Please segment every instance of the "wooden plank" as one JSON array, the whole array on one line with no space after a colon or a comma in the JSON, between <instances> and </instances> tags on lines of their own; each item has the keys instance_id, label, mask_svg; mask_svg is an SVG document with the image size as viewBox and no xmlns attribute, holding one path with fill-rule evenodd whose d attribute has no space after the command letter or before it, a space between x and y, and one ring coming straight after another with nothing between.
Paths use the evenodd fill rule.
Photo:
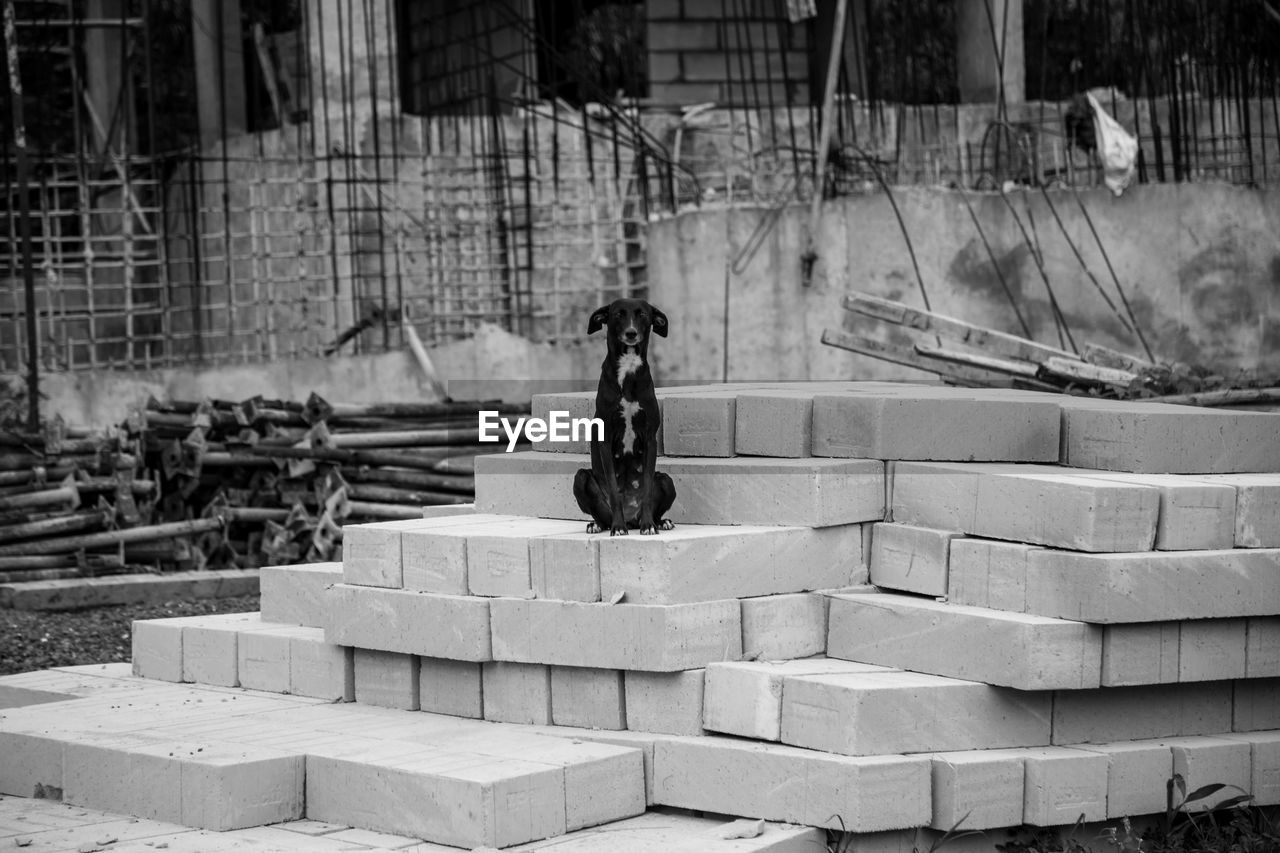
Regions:
<instances>
[{"instance_id":1,"label":"wooden plank","mask_svg":"<svg viewBox=\"0 0 1280 853\"><path fill-rule=\"evenodd\" d=\"M1137 376L1129 371L1095 365L1074 359L1048 358L1042 365L1045 371L1077 381L1114 385L1128 386Z\"/></svg>"},{"instance_id":2,"label":"wooden plank","mask_svg":"<svg viewBox=\"0 0 1280 853\"><path fill-rule=\"evenodd\" d=\"M1141 358L1128 354L1094 343L1086 343L1084 347L1083 358L1088 363L1101 366L1136 372L1154 367L1154 364Z\"/></svg>"},{"instance_id":3,"label":"wooden plank","mask_svg":"<svg viewBox=\"0 0 1280 853\"><path fill-rule=\"evenodd\" d=\"M953 339L973 347L986 350L995 355L1041 363L1051 357L1079 359L1074 353L1034 342L1018 336L970 324L963 321L933 312L912 308L901 303L861 292L853 292L845 296L843 303L846 310L919 331Z\"/></svg>"},{"instance_id":4,"label":"wooden plank","mask_svg":"<svg viewBox=\"0 0 1280 853\"><path fill-rule=\"evenodd\" d=\"M1006 382L1008 377L988 371L955 364L945 364L918 354L914 349L890 344L851 334L840 330L827 329L823 331L822 342L827 345L939 375L943 379L964 385L983 386Z\"/></svg>"},{"instance_id":5,"label":"wooden plank","mask_svg":"<svg viewBox=\"0 0 1280 853\"><path fill-rule=\"evenodd\" d=\"M924 344L916 344L914 348L916 352L927 357L994 371L1033 379L1037 377L1038 369L1035 364L1025 361L1000 358Z\"/></svg>"}]
</instances>

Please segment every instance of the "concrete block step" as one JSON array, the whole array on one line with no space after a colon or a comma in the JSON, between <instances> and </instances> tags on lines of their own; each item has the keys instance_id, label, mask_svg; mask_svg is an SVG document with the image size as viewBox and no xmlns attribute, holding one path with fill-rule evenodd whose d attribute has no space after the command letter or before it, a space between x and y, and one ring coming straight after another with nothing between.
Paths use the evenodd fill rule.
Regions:
<instances>
[{"instance_id":1,"label":"concrete block step","mask_svg":"<svg viewBox=\"0 0 1280 853\"><path fill-rule=\"evenodd\" d=\"M928 825L931 816L930 765L928 758L909 756L855 757L829 754L789 746L712 736L691 738L661 737L654 742L654 802L689 809L844 830L857 833L876 832Z\"/></svg>"},{"instance_id":2,"label":"concrete block step","mask_svg":"<svg viewBox=\"0 0 1280 853\"><path fill-rule=\"evenodd\" d=\"M780 742L781 736L784 683L790 678L807 675L889 672L891 668L820 657L780 661L737 661L708 664L706 669L702 727L709 731L766 741Z\"/></svg>"},{"instance_id":3,"label":"concrete block step","mask_svg":"<svg viewBox=\"0 0 1280 853\"><path fill-rule=\"evenodd\" d=\"M1102 628L1079 622L958 605L897 594L836 594L831 597L827 651L829 657L899 668L1025 690L1084 689L1099 686L1102 651Z\"/></svg>"},{"instance_id":4,"label":"concrete block step","mask_svg":"<svg viewBox=\"0 0 1280 853\"><path fill-rule=\"evenodd\" d=\"M877 586L891 590L939 597L947 595L950 554L952 541L962 536L961 533L897 523L876 523L871 530L871 550L868 562L870 582Z\"/></svg>"},{"instance_id":5,"label":"concrete block step","mask_svg":"<svg viewBox=\"0 0 1280 853\"><path fill-rule=\"evenodd\" d=\"M322 562L318 563L263 567L259 572L260 594L260 608L263 621L319 628L324 625L325 591L328 586L343 580L343 562Z\"/></svg>"},{"instance_id":6,"label":"concrete block step","mask_svg":"<svg viewBox=\"0 0 1280 853\"><path fill-rule=\"evenodd\" d=\"M458 523L439 522L429 527L403 528L355 526L367 543L370 536L397 539L399 547L379 559L402 561L398 570L345 572L345 577L359 576L374 583L361 585L389 588L397 577L405 590L454 595L592 600L610 599L623 592L628 603L684 603L845 587L865 581L861 526L851 524L823 527L736 525L684 525L652 535L607 536L582 533L581 522L478 514Z\"/></svg>"},{"instance_id":7,"label":"concrete block step","mask_svg":"<svg viewBox=\"0 0 1280 853\"><path fill-rule=\"evenodd\" d=\"M739 659L742 649L741 606L735 599L671 605L608 604L502 598L490 602L493 659L501 661L656 672L668 672L703 668L708 662Z\"/></svg>"},{"instance_id":8,"label":"concrete block step","mask_svg":"<svg viewBox=\"0 0 1280 853\"><path fill-rule=\"evenodd\" d=\"M1264 472L1280 472L1280 413L1244 412L1143 402L1104 401L1079 397L1062 398L1062 463L1074 467L1146 473L1213 474Z\"/></svg>"},{"instance_id":9,"label":"concrete block step","mask_svg":"<svg viewBox=\"0 0 1280 853\"><path fill-rule=\"evenodd\" d=\"M781 737L783 743L847 755L865 755L1048 745L1051 737L1051 696L1046 692L1017 691L980 683L911 672L869 672L865 673L800 675L783 679Z\"/></svg>"},{"instance_id":10,"label":"concrete block step","mask_svg":"<svg viewBox=\"0 0 1280 853\"><path fill-rule=\"evenodd\" d=\"M1151 622L1280 615L1280 549L1252 549L1135 553L1089 554L1042 549L1027 552L1025 580L1016 576L1002 580L1012 588L1024 589L1026 612L1100 624Z\"/></svg>"},{"instance_id":11,"label":"concrete block step","mask_svg":"<svg viewBox=\"0 0 1280 853\"><path fill-rule=\"evenodd\" d=\"M1235 521L1234 544L1236 548L1261 548L1280 547L1280 474L1272 473L1253 474L1202 475L1197 478L1210 484L1231 486L1236 494L1234 517Z\"/></svg>"},{"instance_id":12,"label":"concrete block step","mask_svg":"<svg viewBox=\"0 0 1280 853\"><path fill-rule=\"evenodd\" d=\"M671 476L678 495L668 517L677 524L764 525L793 525L819 527L883 520L885 507L883 465L874 460L771 459L747 457L710 458L662 456L657 469ZM477 507L483 512L581 520L585 526L587 519L571 493L576 470L591 467L588 454L522 452L477 457Z\"/></svg>"},{"instance_id":13,"label":"concrete block step","mask_svg":"<svg viewBox=\"0 0 1280 853\"><path fill-rule=\"evenodd\" d=\"M1146 551L1154 545L1160 502L1160 491L1148 486L1075 477L1038 468L1009 465L914 462L895 462L891 469L892 519L897 522L996 539L1093 552Z\"/></svg>"},{"instance_id":14,"label":"concrete block step","mask_svg":"<svg viewBox=\"0 0 1280 853\"><path fill-rule=\"evenodd\" d=\"M331 587L325 629L326 641L336 645L461 661L485 661L493 659L490 638L490 603L500 599L423 593L414 591L345 584L337 584Z\"/></svg>"},{"instance_id":15,"label":"concrete block step","mask_svg":"<svg viewBox=\"0 0 1280 853\"><path fill-rule=\"evenodd\" d=\"M133 672L139 676L166 681L248 688L335 701L354 699L353 662L351 650L326 642L322 629L263 622L258 613L237 613L136 621L132 625Z\"/></svg>"},{"instance_id":16,"label":"concrete block step","mask_svg":"<svg viewBox=\"0 0 1280 853\"><path fill-rule=\"evenodd\" d=\"M813 401L813 455L823 456L902 460L1044 462L1057 462L1059 453L1060 408L1056 401L991 394L978 390L908 390L814 395Z\"/></svg>"}]
</instances>

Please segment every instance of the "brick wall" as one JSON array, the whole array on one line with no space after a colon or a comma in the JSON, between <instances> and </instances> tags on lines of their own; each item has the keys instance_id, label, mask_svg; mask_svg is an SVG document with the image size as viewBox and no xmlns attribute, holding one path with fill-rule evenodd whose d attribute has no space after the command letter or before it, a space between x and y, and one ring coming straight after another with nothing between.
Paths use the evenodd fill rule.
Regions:
<instances>
[{"instance_id":1,"label":"brick wall","mask_svg":"<svg viewBox=\"0 0 1280 853\"><path fill-rule=\"evenodd\" d=\"M650 98L658 105L684 105L711 102L719 104L771 106L800 105L809 103L808 25L789 23L783 0L646 0Z\"/></svg>"}]
</instances>

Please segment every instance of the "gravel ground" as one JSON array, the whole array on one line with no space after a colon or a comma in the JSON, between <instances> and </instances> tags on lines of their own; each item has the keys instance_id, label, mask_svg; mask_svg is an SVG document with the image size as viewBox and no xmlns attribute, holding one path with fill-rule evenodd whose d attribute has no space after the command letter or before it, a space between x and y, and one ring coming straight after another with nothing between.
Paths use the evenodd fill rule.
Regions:
<instances>
[{"instance_id":1,"label":"gravel ground","mask_svg":"<svg viewBox=\"0 0 1280 853\"><path fill-rule=\"evenodd\" d=\"M74 611L27 611L0 608L0 675L63 666L129 661L131 656L131 621L136 620L219 613L248 612L259 610L259 596L234 597L106 607Z\"/></svg>"}]
</instances>

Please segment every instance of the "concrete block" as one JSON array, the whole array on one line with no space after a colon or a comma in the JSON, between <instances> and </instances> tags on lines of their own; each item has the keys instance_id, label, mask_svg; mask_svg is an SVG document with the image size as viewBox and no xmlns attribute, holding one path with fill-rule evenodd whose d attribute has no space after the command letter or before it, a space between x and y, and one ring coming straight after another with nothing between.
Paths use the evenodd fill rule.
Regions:
<instances>
[{"instance_id":1,"label":"concrete block","mask_svg":"<svg viewBox=\"0 0 1280 853\"><path fill-rule=\"evenodd\" d=\"M802 527L759 527L745 526L682 526L655 536L606 537L598 539L602 600L608 600L623 591L629 604L673 604L728 599L841 587L864 581L866 576L861 550L861 530L856 524L817 529Z\"/></svg>"},{"instance_id":2,"label":"concrete block","mask_svg":"<svg viewBox=\"0 0 1280 853\"><path fill-rule=\"evenodd\" d=\"M785 660L811 657L825 653L827 626L827 601L824 595L817 593L795 593L742 599L743 657L749 660Z\"/></svg>"},{"instance_id":3,"label":"concrete block","mask_svg":"<svg viewBox=\"0 0 1280 853\"><path fill-rule=\"evenodd\" d=\"M606 824L611 825L618 819L643 813L646 805L644 778L644 760L642 751L629 745L541 737L543 744L523 746L515 750L499 747L493 751L497 758L508 758L513 752L525 760L564 768L564 776L566 829L571 832L586 827Z\"/></svg>"},{"instance_id":4,"label":"concrete block","mask_svg":"<svg viewBox=\"0 0 1280 853\"><path fill-rule=\"evenodd\" d=\"M663 738L656 741L654 759L654 802L661 805L844 830L859 833L927 826L931 815L930 777L932 764L927 757L884 756L856 757L833 755L784 746L716 737Z\"/></svg>"},{"instance_id":5,"label":"concrete block","mask_svg":"<svg viewBox=\"0 0 1280 853\"><path fill-rule=\"evenodd\" d=\"M322 628L327 599L326 591L329 586L342 581L343 565L340 561L320 563L266 567L260 569L260 608L263 621Z\"/></svg>"},{"instance_id":6,"label":"concrete block","mask_svg":"<svg viewBox=\"0 0 1280 853\"><path fill-rule=\"evenodd\" d=\"M1234 540L1236 495L1230 486L1181 475L1143 474L1096 471L1079 471L1090 478L1148 486L1159 491L1160 506L1154 546L1156 550L1199 550L1232 548Z\"/></svg>"},{"instance_id":7,"label":"concrete block","mask_svg":"<svg viewBox=\"0 0 1280 853\"><path fill-rule=\"evenodd\" d=\"M646 805L653 805L653 758L657 736L645 732L594 730L571 727L549 727L537 730L538 734L556 738L589 743L609 744L635 750L642 755L645 797Z\"/></svg>"},{"instance_id":8,"label":"concrete block","mask_svg":"<svg viewBox=\"0 0 1280 853\"><path fill-rule=\"evenodd\" d=\"M670 456L685 457L732 457L735 453L736 417L736 392L706 392L696 394L664 396L662 403L664 451Z\"/></svg>"},{"instance_id":9,"label":"concrete block","mask_svg":"<svg viewBox=\"0 0 1280 853\"><path fill-rule=\"evenodd\" d=\"M239 685L238 674L238 636L241 630L251 625L260 624L259 615L255 613L236 613L193 617L183 625L183 681L203 684L233 687Z\"/></svg>"},{"instance_id":10,"label":"concrete block","mask_svg":"<svg viewBox=\"0 0 1280 853\"><path fill-rule=\"evenodd\" d=\"M784 678L782 696L781 741L791 745L850 755L947 751L1048 745L1050 741L1051 693L1022 693L979 683L907 672L832 675L797 675Z\"/></svg>"},{"instance_id":11,"label":"concrete block","mask_svg":"<svg viewBox=\"0 0 1280 853\"><path fill-rule=\"evenodd\" d=\"M1232 715L1230 730L1236 732L1250 732L1273 729L1280 729L1280 679L1251 679L1234 681L1232 689L1233 696ZM1216 732L1226 731L1226 727L1212 730Z\"/></svg>"},{"instance_id":12,"label":"concrete block","mask_svg":"<svg viewBox=\"0 0 1280 853\"><path fill-rule=\"evenodd\" d=\"M61 798L64 787L63 774L63 743L54 736L43 736L38 734L0 730L0 752L5 758L0 764L0 794L13 797L40 798L50 796Z\"/></svg>"},{"instance_id":13,"label":"concrete block","mask_svg":"<svg viewBox=\"0 0 1280 853\"><path fill-rule=\"evenodd\" d=\"M1024 789L1023 822L1033 826L1057 826L1073 824L1079 820L1102 821L1107 817L1108 760L1106 756L1079 749L1049 747L1025 751L1024 759L1025 781Z\"/></svg>"},{"instance_id":14,"label":"concrete block","mask_svg":"<svg viewBox=\"0 0 1280 853\"><path fill-rule=\"evenodd\" d=\"M562 535L537 537L529 541L530 572L533 596L540 599L592 602L601 601L598 543L598 536L580 532Z\"/></svg>"},{"instance_id":15,"label":"concrete block","mask_svg":"<svg viewBox=\"0 0 1280 853\"><path fill-rule=\"evenodd\" d=\"M825 832L815 828L765 822L759 835L753 838L727 838L725 834L734 824L728 817L700 816L670 810L644 814L596 828L583 830L522 849L521 853L546 850L550 853L642 853L659 849L663 853L817 853L826 849ZM909 846L903 853L911 853Z\"/></svg>"},{"instance_id":16,"label":"concrete block","mask_svg":"<svg viewBox=\"0 0 1280 853\"><path fill-rule=\"evenodd\" d=\"M619 605L515 599L491 599L493 658L506 661L645 671L672 671L701 668L711 661L738 659L741 655L741 609L737 601L719 601L677 605Z\"/></svg>"},{"instance_id":17,"label":"concrete block","mask_svg":"<svg viewBox=\"0 0 1280 853\"><path fill-rule=\"evenodd\" d=\"M731 458L661 457L657 469L671 476L678 496L669 516L678 524L746 524L820 527L884 519L883 463L873 460L741 457ZM540 517L586 520L571 492L576 470L590 467L589 456L524 452L477 457L477 506L489 513L535 514Z\"/></svg>"},{"instance_id":18,"label":"concrete block","mask_svg":"<svg viewBox=\"0 0 1280 853\"><path fill-rule=\"evenodd\" d=\"M535 536L579 533L583 530L580 522L563 520L525 519L517 521L509 520L474 527L466 533L467 563L467 582L471 595L533 597L530 558L530 539Z\"/></svg>"},{"instance_id":19,"label":"concrete block","mask_svg":"<svg viewBox=\"0 0 1280 853\"><path fill-rule=\"evenodd\" d=\"M425 712L477 719L483 718L482 663L446 660L438 658L424 657L420 659L420 709Z\"/></svg>"},{"instance_id":20,"label":"concrete block","mask_svg":"<svg viewBox=\"0 0 1280 853\"><path fill-rule=\"evenodd\" d=\"M927 756L931 762L932 796L932 818L929 826L938 830L977 830L1015 826L1022 824L1024 783L1024 765L1021 753L1007 750L943 752Z\"/></svg>"},{"instance_id":21,"label":"concrete block","mask_svg":"<svg viewBox=\"0 0 1280 853\"><path fill-rule=\"evenodd\" d=\"M406 835L456 847L506 847L566 832L565 772L562 767L508 757L504 759L472 755L446 755L425 749L416 753L402 749L400 755L371 759L367 756L346 758L309 755L307 762L307 818Z\"/></svg>"},{"instance_id":22,"label":"concrete block","mask_svg":"<svg viewBox=\"0 0 1280 853\"><path fill-rule=\"evenodd\" d=\"M706 670L702 728L712 731L777 742L781 735L784 682L790 676L826 674L843 674L886 671L886 667L822 658L813 658L804 660L767 662L761 661L746 661L709 664Z\"/></svg>"},{"instance_id":23,"label":"concrete block","mask_svg":"<svg viewBox=\"0 0 1280 853\"><path fill-rule=\"evenodd\" d=\"M1016 612L1026 612L1027 567L1030 553L1037 546L970 538L952 540L950 547L948 578L948 598L952 603Z\"/></svg>"},{"instance_id":24,"label":"concrete block","mask_svg":"<svg viewBox=\"0 0 1280 853\"><path fill-rule=\"evenodd\" d=\"M552 696L550 667L542 665L499 662L488 662L481 665L484 718L496 722L548 725L552 724Z\"/></svg>"},{"instance_id":25,"label":"concrete block","mask_svg":"<svg viewBox=\"0 0 1280 853\"><path fill-rule=\"evenodd\" d=\"M1102 624L1274 615L1280 596L1280 549L1252 550L1236 549L1221 551L1084 554L1050 550L1035 551L1030 556L1026 608L1033 613Z\"/></svg>"},{"instance_id":26,"label":"concrete block","mask_svg":"<svg viewBox=\"0 0 1280 853\"><path fill-rule=\"evenodd\" d=\"M830 599L828 655L848 660L866 662L1026 690L1079 689L1099 686L1102 649L1102 629L1082 623L937 602L898 595L838 595Z\"/></svg>"},{"instance_id":27,"label":"concrete block","mask_svg":"<svg viewBox=\"0 0 1280 853\"><path fill-rule=\"evenodd\" d=\"M1172 754L1166 742L1155 740L1080 745L1080 749L1105 755L1108 763L1107 777L1106 818L1111 819L1163 812L1166 806L1166 784L1173 774Z\"/></svg>"},{"instance_id":28,"label":"concrete block","mask_svg":"<svg viewBox=\"0 0 1280 853\"><path fill-rule=\"evenodd\" d=\"M1273 472L1280 470L1280 415L1256 412L1233 412L1157 403L1064 399L1062 403L1062 462L1068 466L1130 472L1195 474L1208 473Z\"/></svg>"},{"instance_id":29,"label":"concrete block","mask_svg":"<svg viewBox=\"0 0 1280 853\"><path fill-rule=\"evenodd\" d=\"M813 455L901 460L1056 462L1059 454L1060 407L1054 402L1013 399L938 397L905 397L900 395L864 393L814 396L813 404Z\"/></svg>"},{"instance_id":30,"label":"concrete block","mask_svg":"<svg viewBox=\"0 0 1280 853\"><path fill-rule=\"evenodd\" d=\"M1101 685L1107 687L1176 683L1179 679L1179 652L1180 638L1179 623L1154 622L1104 626L1103 635Z\"/></svg>"},{"instance_id":31,"label":"concrete block","mask_svg":"<svg viewBox=\"0 0 1280 853\"><path fill-rule=\"evenodd\" d=\"M1206 620L1182 621L1180 625L1178 680L1184 682L1243 678L1246 674L1246 635L1247 619L1213 619Z\"/></svg>"},{"instance_id":32,"label":"concrete block","mask_svg":"<svg viewBox=\"0 0 1280 853\"><path fill-rule=\"evenodd\" d=\"M326 642L322 629L309 629L309 635L293 635L290 640L290 692L294 695L336 701L355 702L354 650L350 647L339 646Z\"/></svg>"},{"instance_id":33,"label":"concrete block","mask_svg":"<svg viewBox=\"0 0 1280 853\"><path fill-rule=\"evenodd\" d=\"M1056 692L1054 699L1053 744L1060 745L1109 742L1216 733L1231 730L1232 690L1229 682L1180 685L1156 685Z\"/></svg>"},{"instance_id":34,"label":"concrete block","mask_svg":"<svg viewBox=\"0 0 1280 853\"><path fill-rule=\"evenodd\" d=\"M1146 551L1153 546L1159 513L1159 492L1150 487L1027 470L1013 465L910 462L897 462L894 475L892 503L893 521L997 539L1089 552Z\"/></svg>"},{"instance_id":35,"label":"concrete block","mask_svg":"<svg viewBox=\"0 0 1280 853\"><path fill-rule=\"evenodd\" d=\"M1250 743L1215 737L1181 737L1170 739L1167 743L1172 752L1173 771L1184 778L1187 793L1194 793L1205 785L1218 784L1229 786L1212 794L1183 804L1181 810L1191 812L1209 811L1224 801L1240 795L1241 791L1249 792L1252 785L1252 752Z\"/></svg>"},{"instance_id":36,"label":"concrete block","mask_svg":"<svg viewBox=\"0 0 1280 853\"><path fill-rule=\"evenodd\" d=\"M237 660L239 685L247 689L278 693L290 693L290 652L293 627L263 625L257 629L240 631L237 646Z\"/></svg>"},{"instance_id":37,"label":"concrete block","mask_svg":"<svg viewBox=\"0 0 1280 853\"><path fill-rule=\"evenodd\" d=\"M1250 679L1280 677L1280 617L1255 617L1247 620L1246 647L1246 668L1245 677Z\"/></svg>"},{"instance_id":38,"label":"concrete block","mask_svg":"<svg viewBox=\"0 0 1280 853\"><path fill-rule=\"evenodd\" d=\"M595 416L595 391L532 394L531 403L531 417L550 419L550 412L567 412L569 418L590 418ZM590 453L589 440L586 436L580 436L578 441L560 442L545 441L531 445L536 451L547 452L578 453Z\"/></svg>"},{"instance_id":39,"label":"concrete block","mask_svg":"<svg viewBox=\"0 0 1280 853\"><path fill-rule=\"evenodd\" d=\"M137 620L132 623L131 632L132 664L133 673L140 677L175 682L183 682L182 655L182 626L191 617L179 617L169 619Z\"/></svg>"},{"instance_id":40,"label":"concrete block","mask_svg":"<svg viewBox=\"0 0 1280 853\"><path fill-rule=\"evenodd\" d=\"M873 526L870 561L870 581L877 586L897 591L917 593L937 597L946 596L948 591L948 570L950 547L953 540L962 535L958 533L895 523L878 523Z\"/></svg>"},{"instance_id":41,"label":"concrete block","mask_svg":"<svg viewBox=\"0 0 1280 853\"><path fill-rule=\"evenodd\" d=\"M409 710L419 710L419 660L415 655L360 648L355 648L354 653L354 687L356 701L363 704Z\"/></svg>"},{"instance_id":42,"label":"concrete block","mask_svg":"<svg viewBox=\"0 0 1280 853\"><path fill-rule=\"evenodd\" d=\"M705 669L697 669L670 673L626 672L624 676L626 728L635 731L688 736L702 735Z\"/></svg>"},{"instance_id":43,"label":"concrete block","mask_svg":"<svg viewBox=\"0 0 1280 853\"><path fill-rule=\"evenodd\" d=\"M623 674L620 670L551 666L551 720L553 724L597 729L620 730L627 728Z\"/></svg>"},{"instance_id":44,"label":"concrete block","mask_svg":"<svg viewBox=\"0 0 1280 853\"><path fill-rule=\"evenodd\" d=\"M1280 548L1280 475L1260 473L1252 474L1240 474L1205 476L1199 479L1215 484L1228 485L1236 490L1234 542L1236 548Z\"/></svg>"},{"instance_id":45,"label":"concrete block","mask_svg":"<svg viewBox=\"0 0 1280 853\"><path fill-rule=\"evenodd\" d=\"M492 599L434 594L340 584L333 586L325 630L326 640L332 644L458 660L483 661L491 659L489 607Z\"/></svg>"},{"instance_id":46,"label":"concrete block","mask_svg":"<svg viewBox=\"0 0 1280 853\"><path fill-rule=\"evenodd\" d=\"M811 456L812 410L813 393L802 391L743 391L737 395L735 427L735 452L741 455L793 458Z\"/></svg>"},{"instance_id":47,"label":"concrete block","mask_svg":"<svg viewBox=\"0 0 1280 853\"><path fill-rule=\"evenodd\" d=\"M1250 784L1247 789L1254 796L1254 804L1264 806L1280 804L1280 731L1237 734L1223 734L1222 739L1249 743L1251 750L1251 775Z\"/></svg>"},{"instance_id":48,"label":"concrete block","mask_svg":"<svg viewBox=\"0 0 1280 853\"><path fill-rule=\"evenodd\" d=\"M391 588L401 588L403 584L401 539L400 535L402 531L429 527L436 522L429 519L418 518L343 526L343 582L350 584Z\"/></svg>"},{"instance_id":49,"label":"concrete block","mask_svg":"<svg viewBox=\"0 0 1280 853\"><path fill-rule=\"evenodd\" d=\"M467 536L477 528L488 528L494 525L520 521L513 516L500 516L489 514L470 514L466 515L431 519L414 529L401 532L402 588L410 590L456 595L469 595L467 549Z\"/></svg>"},{"instance_id":50,"label":"concrete block","mask_svg":"<svg viewBox=\"0 0 1280 853\"><path fill-rule=\"evenodd\" d=\"M63 743L63 777L62 800L68 804L174 823L182 822L182 764L154 750L156 743L162 743L166 752L177 747L176 743L130 735L98 735L70 738Z\"/></svg>"},{"instance_id":51,"label":"concrete block","mask_svg":"<svg viewBox=\"0 0 1280 853\"><path fill-rule=\"evenodd\" d=\"M256 746L250 747L201 743L170 752L181 767L181 824L219 832L298 819L303 816L305 759L302 754L280 752Z\"/></svg>"}]
</instances>

